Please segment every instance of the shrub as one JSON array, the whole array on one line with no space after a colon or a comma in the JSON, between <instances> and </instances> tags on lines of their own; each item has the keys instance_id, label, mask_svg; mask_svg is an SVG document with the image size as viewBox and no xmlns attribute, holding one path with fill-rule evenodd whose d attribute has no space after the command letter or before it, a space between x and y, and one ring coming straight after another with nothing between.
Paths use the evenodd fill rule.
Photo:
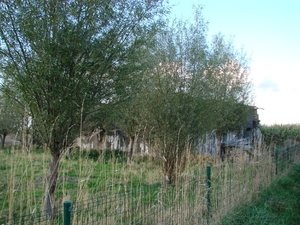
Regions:
<instances>
[{"instance_id":1,"label":"shrub","mask_svg":"<svg viewBox=\"0 0 300 225\"><path fill-rule=\"evenodd\" d=\"M267 126L265 125L261 127L261 131L263 135L265 144L268 145L270 145L272 138L274 135L278 135L278 138L277 143L279 146L283 146L284 141L288 139L296 140L297 137L300 136L300 125L298 124L289 124L285 125L275 125Z\"/></svg>"}]
</instances>

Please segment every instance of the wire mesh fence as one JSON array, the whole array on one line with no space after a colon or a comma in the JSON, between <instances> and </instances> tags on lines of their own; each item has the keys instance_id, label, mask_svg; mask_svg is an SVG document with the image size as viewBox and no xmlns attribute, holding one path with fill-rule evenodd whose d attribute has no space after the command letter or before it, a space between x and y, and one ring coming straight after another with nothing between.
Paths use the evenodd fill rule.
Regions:
<instances>
[{"instance_id":1,"label":"wire mesh fence","mask_svg":"<svg viewBox=\"0 0 300 225\"><path fill-rule=\"evenodd\" d=\"M85 199L75 202L65 202L63 206L54 210L55 214L51 217L47 216L42 212L35 212L29 215L20 217L15 216L12 220L0 220L0 224L31 224L123 224L218 224L222 219L222 217L240 204L244 204L258 198L262 188L267 186L278 177L287 173L293 164L300 162L300 145L290 147L277 150L273 153L267 152L253 155L249 158L237 158L228 162L221 163L208 166L206 170L195 170L185 174L182 178L172 185L161 183L133 185L129 188L112 187L104 192L101 196L98 195L91 199Z\"/></svg>"},{"instance_id":2,"label":"wire mesh fence","mask_svg":"<svg viewBox=\"0 0 300 225\"><path fill-rule=\"evenodd\" d=\"M13 216L13 218L9 220L4 218L0 219L0 225L48 225L59 224L63 224L64 220L63 219L63 207L57 207L52 210L53 214L49 215L43 211L34 211L30 214L22 216Z\"/></svg>"},{"instance_id":3,"label":"wire mesh fence","mask_svg":"<svg viewBox=\"0 0 300 225\"><path fill-rule=\"evenodd\" d=\"M197 179L188 180L184 185L176 186L160 186L146 185L137 187L130 190L122 190L117 193L103 196L91 200L87 200L73 203L71 219L71 224L177 224L183 221L197 222L198 225L200 221L204 217L200 214L196 213L196 209L205 208L207 199L204 197L206 192L205 181Z\"/></svg>"}]
</instances>

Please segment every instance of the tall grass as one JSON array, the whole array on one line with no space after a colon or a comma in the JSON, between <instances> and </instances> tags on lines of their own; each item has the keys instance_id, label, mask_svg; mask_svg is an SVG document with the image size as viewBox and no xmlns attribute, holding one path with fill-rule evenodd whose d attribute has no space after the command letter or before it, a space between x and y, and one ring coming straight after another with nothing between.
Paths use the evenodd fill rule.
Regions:
<instances>
[{"instance_id":1,"label":"tall grass","mask_svg":"<svg viewBox=\"0 0 300 225\"><path fill-rule=\"evenodd\" d=\"M270 186L262 190L259 196L258 200L250 203L241 205L229 214L225 216L222 220L222 225L255 224L300 224L300 179L299 180L300 172L300 164L296 164L293 168L291 172L286 176L279 179Z\"/></svg>"},{"instance_id":2,"label":"tall grass","mask_svg":"<svg viewBox=\"0 0 300 225\"><path fill-rule=\"evenodd\" d=\"M263 135L264 139L264 142L268 145L270 145L272 138L274 135L278 135L279 138L278 139L277 143L279 146L283 146L285 140L290 139L294 141L295 141L297 137L300 137L300 124L287 124L283 125L275 124L276 125L271 125L269 126L265 125L261 127L261 131Z\"/></svg>"},{"instance_id":3,"label":"tall grass","mask_svg":"<svg viewBox=\"0 0 300 225\"><path fill-rule=\"evenodd\" d=\"M70 159L64 155L61 159L56 196L56 203L59 208L66 199L74 203L73 220L74 224L128 224L180 224L184 221L189 224L217 224L223 216L240 204L253 201L258 198L263 188L268 186L276 179L274 155L265 150L260 150L250 157L245 153L236 155L233 161L222 163L220 159L207 155L189 154L186 168L173 186L165 184L160 164L156 159L145 157L136 157L131 165L126 164L126 155L120 152L100 152L96 151L84 152L75 152ZM1 172L0 195L0 220L32 214L41 209L44 187L50 161L50 155L43 151L33 151L26 154L16 150L9 152L0 151L0 168ZM211 187L211 204L209 208L207 196L208 192L206 170L206 166L212 166ZM285 161L286 157L280 156L284 163L280 168L279 174L284 174L293 162ZM292 153L292 160L299 161L300 149Z\"/></svg>"},{"instance_id":4,"label":"tall grass","mask_svg":"<svg viewBox=\"0 0 300 225\"><path fill-rule=\"evenodd\" d=\"M77 152L71 159L67 159L67 157L63 156L60 164L58 182L56 193L56 205L61 206L62 202L66 200L77 201L82 201L113 192L136 186L142 183L156 183L161 181L161 174L159 166L153 161L138 161L130 166L125 163L126 157L122 158L113 154L108 155L104 152L96 157L92 155L94 153ZM1 173L0 194L0 218L9 218L26 215L42 209L43 193L45 189L45 181L48 172L50 160L50 154L42 151L24 153L15 149L15 151L0 151L0 169Z\"/></svg>"}]
</instances>

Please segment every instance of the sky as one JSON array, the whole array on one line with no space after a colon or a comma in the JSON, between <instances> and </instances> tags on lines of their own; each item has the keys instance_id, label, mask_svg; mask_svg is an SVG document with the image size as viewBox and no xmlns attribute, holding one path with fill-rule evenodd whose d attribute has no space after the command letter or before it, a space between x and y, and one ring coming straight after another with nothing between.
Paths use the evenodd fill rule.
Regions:
<instances>
[{"instance_id":1,"label":"sky","mask_svg":"<svg viewBox=\"0 0 300 225\"><path fill-rule=\"evenodd\" d=\"M229 38L233 36L233 42L236 49L243 48L247 55L251 58L250 63L251 70L250 79L253 83L254 99L254 105L258 107L258 112L261 124L265 125L284 124L300 124L300 0L168 0L173 7L171 13L178 18L188 19L192 19L193 8L194 4L203 6L202 12L205 20L209 22L208 27L208 39L214 35L220 33Z\"/></svg>"}]
</instances>

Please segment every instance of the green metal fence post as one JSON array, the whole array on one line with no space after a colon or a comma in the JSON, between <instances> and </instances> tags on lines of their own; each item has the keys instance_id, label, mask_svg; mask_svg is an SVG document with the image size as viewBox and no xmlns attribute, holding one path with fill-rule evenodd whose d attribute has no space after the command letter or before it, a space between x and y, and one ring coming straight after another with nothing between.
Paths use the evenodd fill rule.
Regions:
<instances>
[{"instance_id":1,"label":"green metal fence post","mask_svg":"<svg viewBox=\"0 0 300 225\"><path fill-rule=\"evenodd\" d=\"M275 173L277 176L278 172L278 149L276 149L275 152Z\"/></svg>"},{"instance_id":2,"label":"green metal fence post","mask_svg":"<svg viewBox=\"0 0 300 225\"><path fill-rule=\"evenodd\" d=\"M211 211L210 213L211 207L211 196L210 198L211 192L211 166L207 166L207 185L208 189L207 194L207 224L209 224L210 217Z\"/></svg>"},{"instance_id":3,"label":"green metal fence post","mask_svg":"<svg viewBox=\"0 0 300 225\"><path fill-rule=\"evenodd\" d=\"M65 201L64 204L64 225L71 225L71 217L72 205L71 201Z\"/></svg>"}]
</instances>

